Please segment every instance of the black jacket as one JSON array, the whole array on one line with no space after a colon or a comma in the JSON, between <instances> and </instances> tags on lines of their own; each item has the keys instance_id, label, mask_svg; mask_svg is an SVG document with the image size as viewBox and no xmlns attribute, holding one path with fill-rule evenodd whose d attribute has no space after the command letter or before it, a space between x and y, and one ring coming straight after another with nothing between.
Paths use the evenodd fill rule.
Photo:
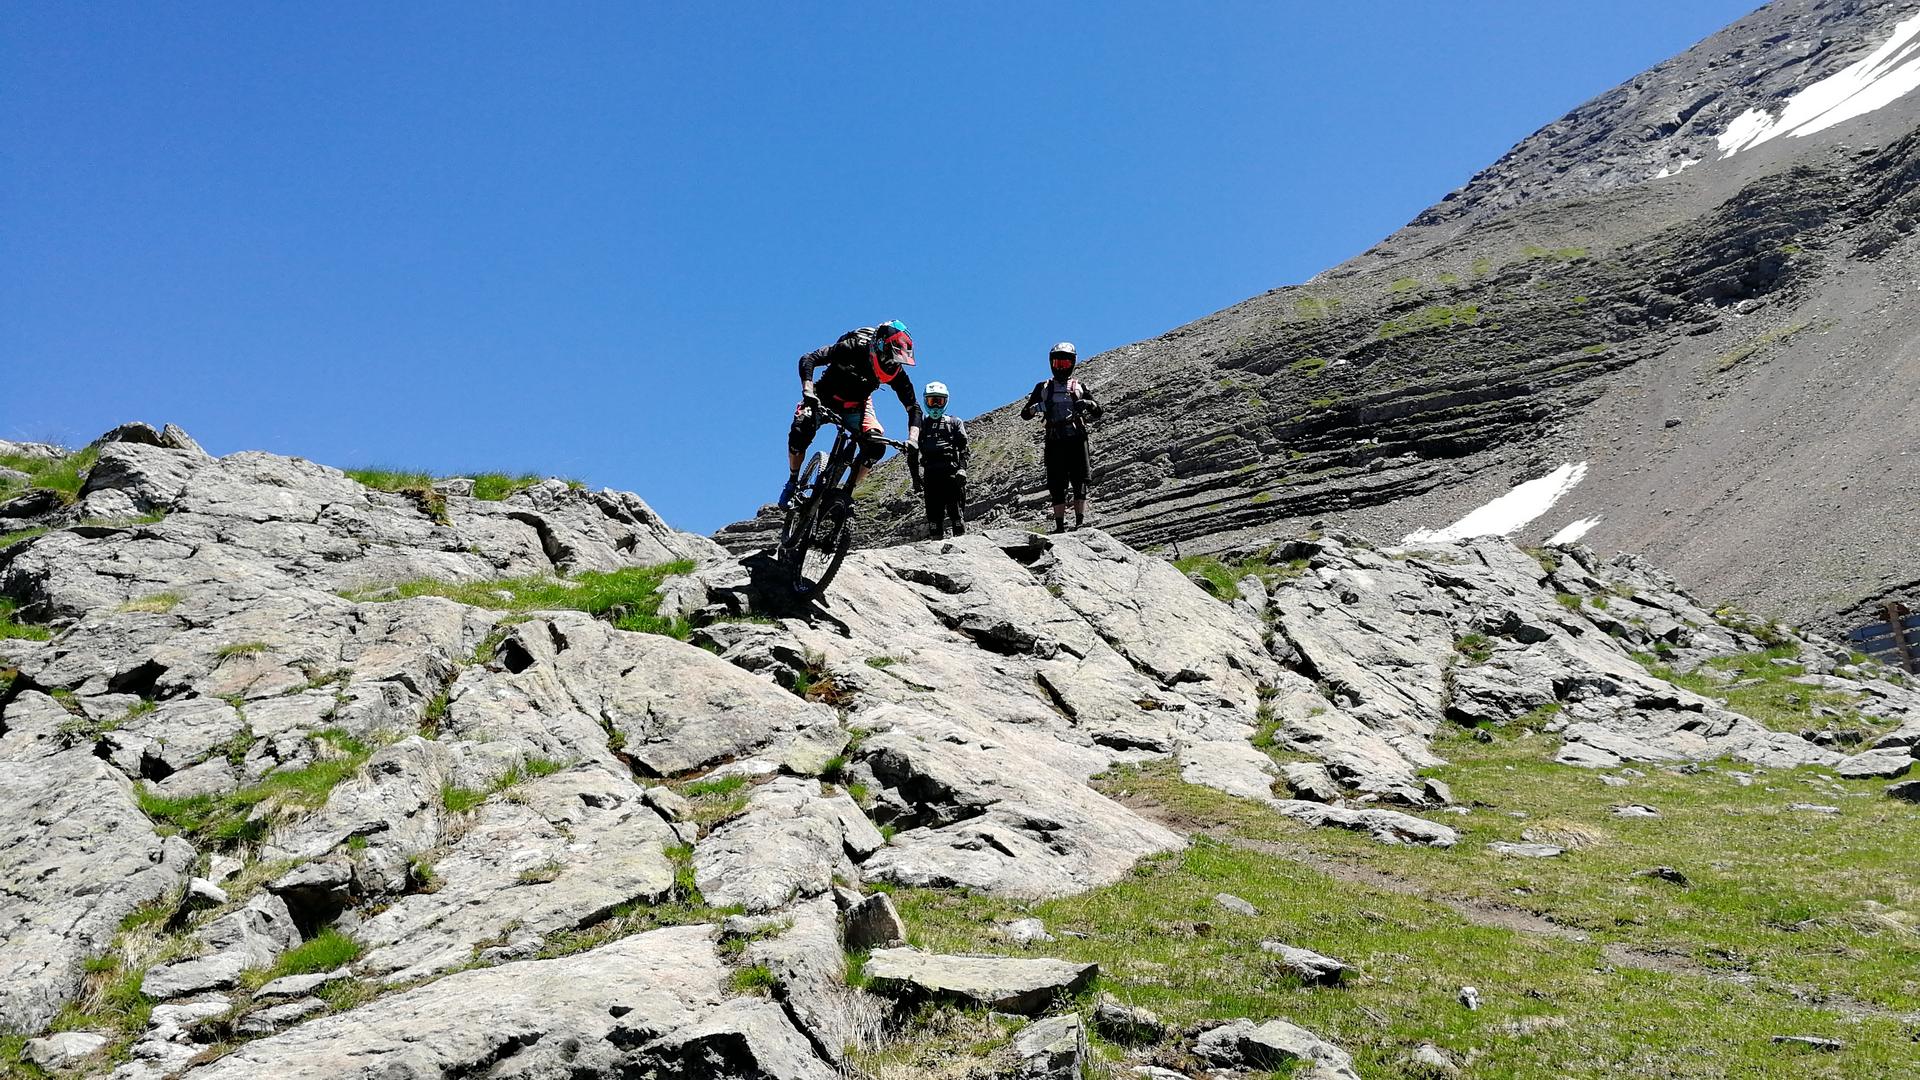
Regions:
<instances>
[{"instance_id":1,"label":"black jacket","mask_svg":"<svg viewBox=\"0 0 1920 1080\"><path fill-rule=\"evenodd\" d=\"M1035 386L1021 412L1022 419L1029 419L1037 413L1046 420L1047 439L1084 439L1087 433L1087 419L1100 419L1102 408L1078 378L1069 377L1064 383L1056 379L1043 380ZM1070 407L1056 408L1056 401L1070 401Z\"/></svg>"},{"instance_id":2,"label":"black jacket","mask_svg":"<svg viewBox=\"0 0 1920 1080\"><path fill-rule=\"evenodd\" d=\"M845 409L864 404L882 384L869 351L874 328L862 328L849 332L833 343L803 355L798 362L799 377L804 381L812 381L816 392L824 403ZM910 427L920 427L923 415L909 374L903 366L886 385L890 386L907 412ZM816 380L814 372L822 366L828 370Z\"/></svg>"},{"instance_id":3,"label":"black jacket","mask_svg":"<svg viewBox=\"0 0 1920 1080\"><path fill-rule=\"evenodd\" d=\"M922 425L919 443L920 458L924 468L931 474L946 476L967 469L970 456L968 437L964 422L952 416L943 416L937 419L926 419Z\"/></svg>"}]
</instances>

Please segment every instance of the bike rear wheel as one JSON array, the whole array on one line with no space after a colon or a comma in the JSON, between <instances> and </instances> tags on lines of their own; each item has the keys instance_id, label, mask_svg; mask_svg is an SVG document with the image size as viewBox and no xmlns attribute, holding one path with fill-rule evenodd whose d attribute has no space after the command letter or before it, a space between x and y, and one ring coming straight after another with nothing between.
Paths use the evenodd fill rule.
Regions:
<instances>
[{"instance_id":1,"label":"bike rear wheel","mask_svg":"<svg viewBox=\"0 0 1920 1080\"><path fill-rule=\"evenodd\" d=\"M838 492L829 490L817 501L818 513L813 515L811 532L798 545L791 581L793 592L797 597L814 598L822 594L836 575L851 546L853 535L850 503L842 513L830 504Z\"/></svg>"}]
</instances>

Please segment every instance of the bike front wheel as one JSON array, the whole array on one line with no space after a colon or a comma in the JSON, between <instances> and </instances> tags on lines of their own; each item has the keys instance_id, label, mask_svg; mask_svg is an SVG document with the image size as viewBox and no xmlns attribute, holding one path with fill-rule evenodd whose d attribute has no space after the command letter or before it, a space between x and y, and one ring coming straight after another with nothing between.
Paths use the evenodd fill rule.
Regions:
<instances>
[{"instance_id":1,"label":"bike front wheel","mask_svg":"<svg viewBox=\"0 0 1920 1080\"><path fill-rule=\"evenodd\" d=\"M805 536L797 537L790 564L792 589L796 597L813 598L823 593L837 573L851 546L853 535L850 503L835 505L836 492L826 491L814 502L815 510Z\"/></svg>"}]
</instances>

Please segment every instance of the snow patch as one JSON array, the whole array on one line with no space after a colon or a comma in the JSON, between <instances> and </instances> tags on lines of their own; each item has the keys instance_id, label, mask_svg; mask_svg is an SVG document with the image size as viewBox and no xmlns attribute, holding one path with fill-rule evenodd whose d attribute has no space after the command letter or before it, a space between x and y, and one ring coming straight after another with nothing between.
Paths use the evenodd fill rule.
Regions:
<instances>
[{"instance_id":1,"label":"snow patch","mask_svg":"<svg viewBox=\"0 0 1920 1080\"><path fill-rule=\"evenodd\" d=\"M1716 141L1725 157L1781 136L1804 137L1886 106L1920 86L1920 14L1898 23L1888 41L1864 59L1793 94L1777 117L1762 109L1752 109L1738 117Z\"/></svg>"},{"instance_id":2,"label":"snow patch","mask_svg":"<svg viewBox=\"0 0 1920 1080\"><path fill-rule=\"evenodd\" d=\"M1676 165L1664 166L1654 175L1653 179L1661 179L1680 174L1689 168L1700 163L1701 159L1693 158L1684 158Z\"/></svg>"},{"instance_id":3,"label":"snow patch","mask_svg":"<svg viewBox=\"0 0 1920 1080\"><path fill-rule=\"evenodd\" d=\"M1449 542L1480 536L1508 536L1547 512L1587 474L1588 462L1564 464L1545 476L1522 483L1509 492L1478 508L1445 529L1417 531L1406 536L1402 543Z\"/></svg>"},{"instance_id":4,"label":"snow patch","mask_svg":"<svg viewBox=\"0 0 1920 1080\"><path fill-rule=\"evenodd\" d=\"M1580 540L1601 521L1600 515L1573 522L1557 532L1546 541L1547 545L1571 544Z\"/></svg>"}]
</instances>

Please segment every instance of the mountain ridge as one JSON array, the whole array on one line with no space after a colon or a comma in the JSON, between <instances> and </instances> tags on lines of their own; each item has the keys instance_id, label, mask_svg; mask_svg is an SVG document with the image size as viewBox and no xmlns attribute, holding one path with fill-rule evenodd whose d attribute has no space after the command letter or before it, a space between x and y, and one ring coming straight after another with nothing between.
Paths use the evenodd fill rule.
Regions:
<instances>
[{"instance_id":1,"label":"mountain ridge","mask_svg":"<svg viewBox=\"0 0 1920 1080\"><path fill-rule=\"evenodd\" d=\"M1910 95L1808 137L1780 138L1658 178L1669 157L1695 158L1752 108L1780 105L1880 48L1917 6L1781 0L1536 133L1447 199L1368 251L1303 283L1273 290L1151 339L1088 359L1081 374L1108 406L1109 423L1095 441L1095 505L1102 525L1139 546L1247 552L1328 521L1383 536L1438 529L1517 486L1570 463L1587 462L1587 479L1516 536L1532 542L1592 519L1591 543L1654 556L1691 586L1796 621L1839 629L1877 599L1915 589L1904 524L1920 507L1920 468L1911 433L1920 429L1920 361L1901 297L1913 265L1920 96ZM1037 445L1007 405L977 417L973 505L985 521L1041 519ZM885 465L870 483L860 521L875 543L912 537L919 520L901 469ZM737 550L767 543L774 520L766 515L715 534ZM1592 152L1586 171L1563 160L1573 144Z\"/></svg>"}]
</instances>

